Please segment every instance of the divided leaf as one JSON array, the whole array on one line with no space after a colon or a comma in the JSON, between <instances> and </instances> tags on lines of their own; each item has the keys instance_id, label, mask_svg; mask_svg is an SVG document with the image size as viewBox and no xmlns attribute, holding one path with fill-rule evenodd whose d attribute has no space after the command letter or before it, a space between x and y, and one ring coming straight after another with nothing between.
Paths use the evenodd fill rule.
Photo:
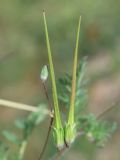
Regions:
<instances>
[{"instance_id":1,"label":"divided leaf","mask_svg":"<svg viewBox=\"0 0 120 160\"><path fill-rule=\"evenodd\" d=\"M80 111L84 108L87 101L87 96L85 84L84 85L83 79L85 71L86 62L86 58L83 58L80 62L77 69L76 86L76 93L75 104L76 112L78 108ZM59 78L57 82L58 92L58 97L60 102L68 108L70 104L71 87L72 83L72 76L68 74L64 74L66 75L62 78Z\"/></svg>"},{"instance_id":2,"label":"divided leaf","mask_svg":"<svg viewBox=\"0 0 120 160\"><path fill-rule=\"evenodd\" d=\"M116 129L117 128L116 123L110 123L105 121L101 121L97 120L97 118L92 114L88 114L90 115L82 116L79 118L79 125L82 130L87 137L89 141L94 142L98 145L97 146L103 147L107 141L110 137L111 135Z\"/></svg>"}]
</instances>

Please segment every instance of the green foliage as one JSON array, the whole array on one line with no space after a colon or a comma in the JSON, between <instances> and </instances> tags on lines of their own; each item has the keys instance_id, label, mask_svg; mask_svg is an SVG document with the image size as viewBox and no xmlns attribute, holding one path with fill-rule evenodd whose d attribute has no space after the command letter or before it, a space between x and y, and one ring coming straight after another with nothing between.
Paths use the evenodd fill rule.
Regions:
<instances>
[{"instance_id":1,"label":"green foliage","mask_svg":"<svg viewBox=\"0 0 120 160\"><path fill-rule=\"evenodd\" d=\"M116 129L116 123L110 123L105 121L101 121L99 120L92 114L85 115L85 116L81 114L80 113L85 110L87 101L87 94L85 80L83 78L85 71L86 62L86 58L83 58L80 62L78 66L77 73L77 77L76 98L75 102L76 112L77 110L75 118L79 121L76 121L78 131L81 130L88 139L91 142L95 142L97 146L104 146L107 141L110 137L110 136ZM71 86L72 80L71 75L66 74L64 77L59 79L57 85L58 83L58 97L60 101L63 106L69 107L71 91Z\"/></svg>"},{"instance_id":2,"label":"green foliage","mask_svg":"<svg viewBox=\"0 0 120 160\"><path fill-rule=\"evenodd\" d=\"M34 112L28 115L26 118L17 120L15 122L15 126L22 131L22 138L18 138L15 134L9 131L3 131L3 134L7 140L8 140L17 145L18 145L19 149L19 153L14 157L12 157L12 160L14 159L17 160L22 160L24 155L25 150L27 146L28 141L31 134L35 127L39 124L45 119L46 115L46 105L42 104L40 104L37 109L36 112Z\"/></svg>"},{"instance_id":3,"label":"green foliage","mask_svg":"<svg viewBox=\"0 0 120 160\"><path fill-rule=\"evenodd\" d=\"M81 110L84 108L87 101L87 95L85 85L85 80L83 83L83 78L85 71L86 61L86 57L82 59L81 60L78 66L77 71L77 75L76 84L77 82L76 89L76 94L75 105L76 111L78 110L82 111ZM61 78L59 78L57 83L58 91L58 96L59 100L61 103L63 105L68 108L70 104L70 99L72 82L72 76L68 74L65 74L65 76Z\"/></svg>"},{"instance_id":4,"label":"green foliage","mask_svg":"<svg viewBox=\"0 0 120 160\"><path fill-rule=\"evenodd\" d=\"M3 131L3 133L4 137L8 139L10 141L18 145L20 144L20 140L18 138L15 134L10 132L11 131L5 131L7 130Z\"/></svg>"},{"instance_id":5,"label":"green foliage","mask_svg":"<svg viewBox=\"0 0 120 160\"><path fill-rule=\"evenodd\" d=\"M2 142L0 142L0 160L8 160L8 147Z\"/></svg>"},{"instance_id":6,"label":"green foliage","mask_svg":"<svg viewBox=\"0 0 120 160\"><path fill-rule=\"evenodd\" d=\"M25 123L25 119L16 119L14 123L17 128L20 129L25 129L25 125L26 127Z\"/></svg>"},{"instance_id":7,"label":"green foliage","mask_svg":"<svg viewBox=\"0 0 120 160\"><path fill-rule=\"evenodd\" d=\"M77 132L83 131L82 132L90 141L94 142L99 146L104 146L105 143L116 128L116 124L115 123L111 124L105 121L102 121L98 120L98 118L91 114L85 115L85 116L80 114L81 110L85 110L85 105L87 101L87 94L85 84L85 80L83 79L85 70L86 63L86 59L82 59L79 64L78 69L77 66L77 61L78 41L79 37L77 32L77 42L76 49L75 51L76 55L73 68L73 76L66 74L62 79L61 77L58 81L58 95L57 92L54 69L51 52L50 44L49 40L46 20L45 15L45 13L43 13L44 18L45 32L48 52L48 56L50 68L50 74L51 78L52 90L54 106L54 125L53 127L54 135L56 143L58 149L62 149L66 143L66 145L68 145L72 143L76 138ZM40 105L37 110L36 112L29 114L26 118L19 120L15 120L15 125L18 129L22 131L22 138L19 138L14 134L8 131L4 131L3 134L7 139L14 143L18 145L19 149L19 150L18 154L11 159L14 160L23 160L23 158L30 136L32 133L35 127L39 124L45 119L46 115L46 106L44 105ZM68 114L68 119L67 123L64 123L65 127L63 127L61 118L60 113L58 99L64 106L69 107L70 105L70 112ZM40 77L42 81L46 81L48 76L48 73L47 66L44 66L41 73ZM7 160L7 153L5 148L3 144L0 147L0 154L1 160ZM74 112L74 108L75 110L75 115ZM74 87L73 85L74 82ZM72 105L72 110L71 108Z\"/></svg>"},{"instance_id":8,"label":"green foliage","mask_svg":"<svg viewBox=\"0 0 120 160\"><path fill-rule=\"evenodd\" d=\"M84 133L88 139L89 140L92 142L96 142L94 143L98 144L96 145L101 147L104 146L111 134L115 131L117 126L116 127L116 123L110 123L105 121L101 121L96 118L93 114L87 114L89 115L81 116L79 119L79 124L80 128Z\"/></svg>"}]
</instances>

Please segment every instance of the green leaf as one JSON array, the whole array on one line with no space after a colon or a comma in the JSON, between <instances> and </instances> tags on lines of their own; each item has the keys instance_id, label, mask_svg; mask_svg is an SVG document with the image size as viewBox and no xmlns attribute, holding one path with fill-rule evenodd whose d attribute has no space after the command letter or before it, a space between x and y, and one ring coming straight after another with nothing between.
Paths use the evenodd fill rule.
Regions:
<instances>
[{"instance_id":1,"label":"green leaf","mask_svg":"<svg viewBox=\"0 0 120 160\"><path fill-rule=\"evenodd\" d=\"M37 125L41 123L45 118L47 114L46 115L46 110L47 108L45 104L40 104L38 107L36 112L31 113L28 117L27 121L30 123L34 123L32 124Z\"/></svg>"},{"instance_id":2,"label":"green leaf","mask_svg":"<svg viewBox=\"0 0 120 160\"><path fill-rule=\"evenodd\" d=\"M39 124L45 119L46 115L46 105L42 104L44 105L40 105L38 108L38 112L37 110L36 114L33 115L36 117L35 120L35 125L38 125Z\"/></svg>"},{"instance_id":3,"label":"green leaf","mask_svg":"<svg viewBox=\"0 0 120 160\"><path fill-rule=\"evenodd\" d=\"M81 116L79 119L80 124L79 122L80 130L81 128L87 137L89 141L94 142L95 142L97 146L101 146L101 147L105 145L105 144L108 140L111 135L116 129L117 125L116 127L116 123L110 123L105 121L101 121L97 120L97 118L92 114L88 114L90 115Z\"/></svg>"},{"instance_id":4,"label":"green leaf","mask_svg":"<svg viewBox=\"0 0 120 160\"><path fill-rule=\"evenodd\" d=\"M14 120L16 121L14 122L16 127L19 129L25 129L25 119L16 119L18 120Z\"/></svg>"},{"instance_id":5,"label":"green leaf","mask_svg":"<svg viewBox=\"0 0 120 160\"><path fill-rule=\"evenodd\" d=\"M18 145L20 144L20 141L16 135L8 131L3 131L3 136L4 134L5 138L14 143Z\"/></svg>"}]
</instances>

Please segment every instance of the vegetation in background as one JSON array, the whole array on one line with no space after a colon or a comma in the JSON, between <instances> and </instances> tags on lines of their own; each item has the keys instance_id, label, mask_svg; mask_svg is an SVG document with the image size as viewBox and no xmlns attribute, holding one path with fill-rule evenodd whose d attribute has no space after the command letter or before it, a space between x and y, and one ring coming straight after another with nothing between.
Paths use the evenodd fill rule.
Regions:
<instances>
[{"instance_id":1,"label":"vegetation in background","mask_svg":"<svg viewBox=\"0 0 120 160\"><path fill-rule=\"evenodd\" d=\"M72 113L68 119L69 125L74 125L73 123L75 123L75 125L76 129L72 126L72 132L71 131L71 129L69 133L71 139L71 134L74 131L74 135L74 140L81 136L85 136L90 142L95 143L99 146L104 146L104 145L106 141L110 136L116 128L116 124L103 121L91 114L85 114L84 111L86 109L87 95L84 82L84 77L83 77L85 69L86 60L82 58L77 69L77 61L78 60L77 55L75 59L73 74L72 76L67 74L66 73L65 77L59 79L58 84L58 97L57 94L56 83L55 78L51 52L50 47L46 21L45 19L45 15L44 13L45 30L46 34L46 38L48 50L48 54L51 79L52 83L52 89L54 108L54 127L53 127L56 134L55 141L57 146L60 150L61 148L61 141L62 143L62 148L64 144L64 148L60 151L62 157L62 152L63 152L68 148L69 150L68 143L66 145L66 134L65 134L68 127L63 128L64 124L65 126L64 120L61 119L59 107L58 102L59 99L61 103L65 105L67 109L65 114L67 115L69 110L70 109L70 113ZM45 119L46 114L44 114L44 105L40 105L35 113L31 113L27 118L15 122L16 127L22 131L22 138L20 138L14 134L8 131L3 131L4 136L9 140L16 144L18 147L18 152L14 157L12 153L9 159L14 160L23 160L25 151L29 140L30 140L30 136L34 128L39 124ZM2 158L1 160L7 160L7 151L3 144L1 144L0 149L0 154ZM41 79L46 81L48 76L47 69L45 65L41 73ZM70 100L70 95L74 94L74 98L72 104L75 110L75 114L74 111L69 108L71 99ZM78 41L79 35L77 38L77 45L75 54L77 54L78 50ZM72 119L71 115L76 117L70 121L69 120L71 117ZM50 158L53 159L57 158L57 155ZM72 90L73 82L75 85ZM79 33L79 29L78 27L78 31L77 36ZM59 152L58 150L58 154L59 156ZM75 133L74 129L76 130Z\"/></svg>"}]
</instances>

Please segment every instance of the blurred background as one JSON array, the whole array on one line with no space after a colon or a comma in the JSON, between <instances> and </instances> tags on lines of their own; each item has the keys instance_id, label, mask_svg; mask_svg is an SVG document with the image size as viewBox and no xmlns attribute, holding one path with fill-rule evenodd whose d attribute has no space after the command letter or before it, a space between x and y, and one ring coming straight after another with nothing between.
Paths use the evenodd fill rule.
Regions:
<instances>
[{"instance_id":1,"label":"blurred background","mask_svg":"<svg viewBox=\"0 0 120 160\"><path fill-rule=\"evenodd\" d=\"M72 64L76 33L79 15L82 15L82 22L80 38L79 57L88 56L88 61L86 74L86 78L89 82L88 89L89 102L88 100L88 111L89 111L97 115L114 102L120 100L120 7L120 0L102 0L98 1L94 0L76 0L72 1L68 0L23 0L0 0L0 98L36 106L42 102L46 101L41 83L39 77L40 71L43 65L48 63L46 46L42 13L43 9L45 9L46 13L53 56L55 68L56 77L60 77L65 72L71 73ZM87 160L120 160L120 154L119 152L120 148L120 127L119 129L120 122L118 110L114 109L105 116L105 119L117 121L118 125L118 129L104 148L100 149L89 143L80 139L76 142L69 153L64 156L64 160L80 160L78 159ZM37 158L44 142L47 128L49 123L49 119L46 119L33 133L26 151L25 160L32 160ZM17 118L26 116L29 113L22 111L0 107L0 131L7 129L14 130L13 122ZM47 160L49 156L53 154L55 147L51 139L50 141L44 159ZM49 94L51 94L50 84L48 83ZM16 146L10 143L11 148L14 149ZM0 135L0 139L4 139L2 135Z\"/></svg>"}]
</instances>

